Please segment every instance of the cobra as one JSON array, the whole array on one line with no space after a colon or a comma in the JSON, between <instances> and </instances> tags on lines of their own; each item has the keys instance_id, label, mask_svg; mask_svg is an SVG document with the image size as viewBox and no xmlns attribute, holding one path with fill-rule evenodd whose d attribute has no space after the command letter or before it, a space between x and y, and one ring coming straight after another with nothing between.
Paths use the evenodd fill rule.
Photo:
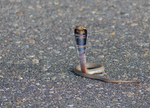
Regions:
<instances>
[{"instance_id":1,"label":"cobra","mask_svg":"<svg viewBox=\"0 0 150 108\"><path fill-rule=\"evenodd\" d=\"M83 77L94 79L109 83L140 83L137 81L130 81L114 80L110 79L96 75L94 74L103 73L104 73L105 68L104 67L102 64L96 63L86 63L86 59L85 52L86 48L87 36L87 31L84 26L76 26L75 31L74 29L76 44L77 52L80 60L80 64L78 65L74 68L74 72L78 75L82 76Z\"/></svg>"}]
</instances>

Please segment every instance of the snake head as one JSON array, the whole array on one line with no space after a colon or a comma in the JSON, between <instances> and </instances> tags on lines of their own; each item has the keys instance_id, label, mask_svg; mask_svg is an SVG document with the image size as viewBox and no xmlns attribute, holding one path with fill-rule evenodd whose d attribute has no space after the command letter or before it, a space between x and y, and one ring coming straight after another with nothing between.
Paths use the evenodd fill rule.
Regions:
<instances>
[{"instance_id":1,"label":"snake head","mask_svg":"<svg viewBox=\"0 0 150 108\"><path fill-rule=\"evenodd\" d=\"M77 30L77 32L82 34L85 33L86 29L84 26L77 25L75 29L76 32Z\"/></svg>"},{"instance_id":2,"label":"snake head","mask_svg":"<svg viewBox=\"0 0 150 108\"><path fill-rule=\"evenodd\" d=\"M85 27L83 26L78 25L77 24L76 29L80 31L85 30Z\"/></svg>"}]
</instances>

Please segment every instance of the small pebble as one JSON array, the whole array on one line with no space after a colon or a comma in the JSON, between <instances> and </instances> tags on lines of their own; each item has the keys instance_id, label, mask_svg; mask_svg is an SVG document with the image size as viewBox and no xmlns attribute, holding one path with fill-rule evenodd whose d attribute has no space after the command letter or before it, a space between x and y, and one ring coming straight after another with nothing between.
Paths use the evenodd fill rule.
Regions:
<instances>
[{"instance_id":1,"label":"small pebble","mask_svg":"<svg viewBox=\"0 0 150 108\"><path fill-rule=\"evenodd\" d=\"M39 51L40 56L41 55L44 54L44 51Z\"/></svg>"},{"instance_id":2,"label":"small pebble","mask_svg":"<svg viewBox=\"0 0 150 108\"><path fill-rule=\"evenodd\" d=\"M38 64L39 62L39 60L37 59L33 59L32 62L34 64Z\"/></svg>"},{"instance_id":3,"label":"small pebble","mask_svg":"<svg viewBox=\"0 0 150 108\"><path fill-rule=\"evenodd\" d=\"M133 23L129 26L137 26L139 24L137 23Z\"/></svg>"}]
</instances>

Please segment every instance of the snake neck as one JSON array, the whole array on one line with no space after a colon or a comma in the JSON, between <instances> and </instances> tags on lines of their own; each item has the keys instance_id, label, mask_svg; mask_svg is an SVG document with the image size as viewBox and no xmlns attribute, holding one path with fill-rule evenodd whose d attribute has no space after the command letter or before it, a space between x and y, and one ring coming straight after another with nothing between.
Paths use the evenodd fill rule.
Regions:
<instances>
[{"instance_id":1,"label":"snake neck","mask_svg":"<svg viewBox=\"0 0 150 108\"><path fill-rule=\"evenodd\" d=\"M86 59L85 54L83 54L79 56L80 60L81 71L84 73L88 73L86 67Z\"/></svg>"},{"instance_id":2,"label":"snake neck","mask_svg":"<svg viewBox=\"0 0 150 108\"><path fill-rule=\"evenodd\" d=\"M86 67L86 61L85 54L86 46L87 34L87 30L82 26L76 26L76 28L74 32L75 32L76 46L77 50L80 60L81 71L84 73L88 73Z\"/></svg>"}]
</instances>

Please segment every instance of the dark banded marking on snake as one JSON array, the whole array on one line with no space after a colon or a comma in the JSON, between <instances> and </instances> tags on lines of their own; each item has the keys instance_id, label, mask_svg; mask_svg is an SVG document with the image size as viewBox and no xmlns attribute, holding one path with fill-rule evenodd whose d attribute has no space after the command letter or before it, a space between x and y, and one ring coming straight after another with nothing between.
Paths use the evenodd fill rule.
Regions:
<instances>
[{"instance_id":1,"label":"dark banded marking on snake","mask_svg":"<svg viewBox=\"0 0 150 108\"><path fill-rule=\"evenodd\" d=\"M98 63L86 63L86 59L85 54L86 48L87 34L87 30L82 26L76 26L75 30L74 31L75 35L76 45L78 51L77 51L79 56L80 62L80 64L75 67L74 72L79 75L85 77L93 79L100 80L104 82L111 83L140 83L137 81L130 81L114 80L102 77L97 75L94 75L92 74L103 73L105 69L103 65Z\"/></svg>"}]
</instances>

